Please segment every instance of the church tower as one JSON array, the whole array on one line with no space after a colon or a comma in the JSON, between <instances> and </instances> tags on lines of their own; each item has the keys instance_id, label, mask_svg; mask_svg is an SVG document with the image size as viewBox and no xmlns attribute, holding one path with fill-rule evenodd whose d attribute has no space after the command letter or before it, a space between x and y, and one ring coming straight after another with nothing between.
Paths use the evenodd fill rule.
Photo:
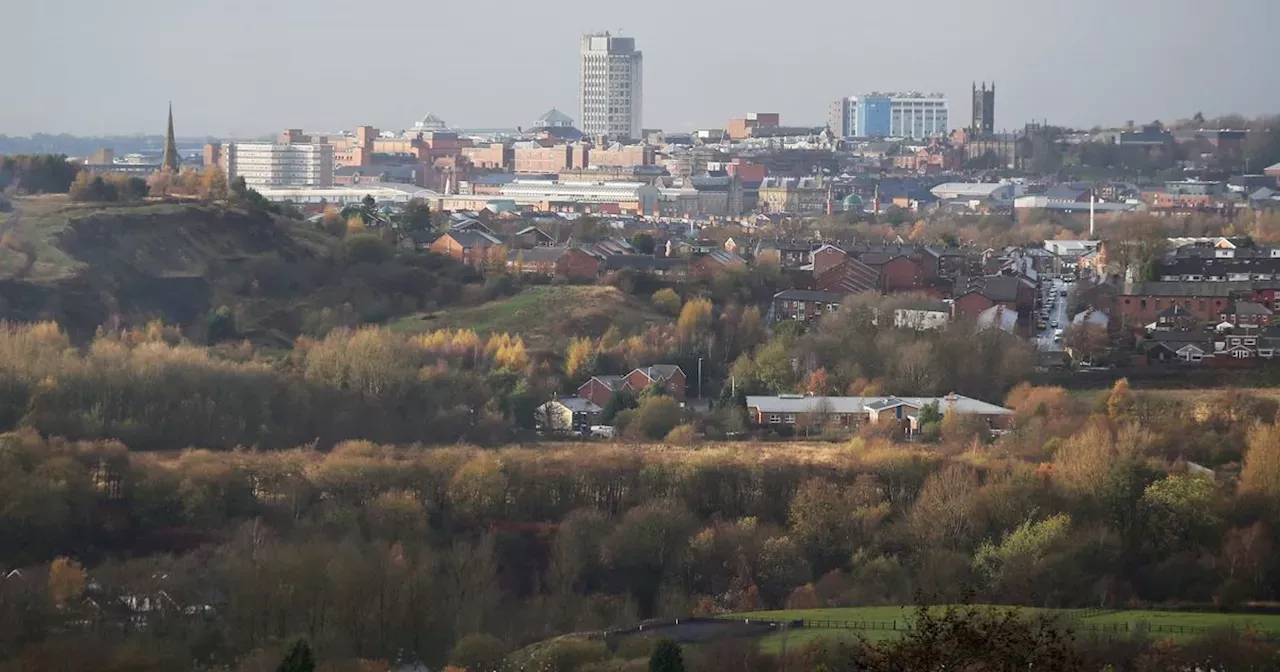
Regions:
<instances>
[{"instance_id":1,"label":"church tower","mask_svg":"<svg viewBox=\"0 0 1280 672\"><path fill-rule=\"evenodd\" d=\"M161 172L177 173L179 169L179 159L176 146L172 108L171 102L169 106L167 132L161 162Z\"/></svg>"}]
</instances>

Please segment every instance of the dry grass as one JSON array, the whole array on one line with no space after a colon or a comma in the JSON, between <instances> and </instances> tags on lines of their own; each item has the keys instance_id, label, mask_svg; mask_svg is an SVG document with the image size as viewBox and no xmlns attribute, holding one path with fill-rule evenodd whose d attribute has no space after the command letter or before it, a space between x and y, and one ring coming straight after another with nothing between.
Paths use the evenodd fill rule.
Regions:
<instances>
[{"instance_id":1,"label":"dry grass","mask_svg":"<svg viewBox=\"0 0 1280 672\"><path fill-rule=\"evenodd\" d=\"M624 334L636 333L651 325L671 323L671 318L660 314L647 303L608 286L537 286L529 288L510 298L486 303L478 306L451 310L428 316L412 316L393 323L390 328L399 331L427 331L443 329L470 329L482 335L500 333L519 335L536 348L562 344L574 336L600 336L611 327L616 327Z\"/></svg>"}]
</instances>

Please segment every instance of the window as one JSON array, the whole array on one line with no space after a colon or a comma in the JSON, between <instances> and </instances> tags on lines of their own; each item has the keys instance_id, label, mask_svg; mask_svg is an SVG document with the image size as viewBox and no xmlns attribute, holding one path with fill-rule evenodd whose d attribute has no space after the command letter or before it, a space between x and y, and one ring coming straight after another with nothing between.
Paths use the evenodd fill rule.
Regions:
<instances>
[{"instance_id":1,"label":"window","mask_svg":"<svg viewBox=\"0 0 1280 672\"><path fill-rule=\"evenodd\" d=\"M781 423L781 415L777 414L770 414L769 419L769 424L777 424Z\"/></svg>"},{"instance_id":2,"label":"window","mask_svg":"<svg viewBox=\"0 0 1280 672\"><path fill-rule=\"evenodd\" d=\"M796 414L786 414L784 418L785 424L796 424Z\"/></svg>"}]
</instances>

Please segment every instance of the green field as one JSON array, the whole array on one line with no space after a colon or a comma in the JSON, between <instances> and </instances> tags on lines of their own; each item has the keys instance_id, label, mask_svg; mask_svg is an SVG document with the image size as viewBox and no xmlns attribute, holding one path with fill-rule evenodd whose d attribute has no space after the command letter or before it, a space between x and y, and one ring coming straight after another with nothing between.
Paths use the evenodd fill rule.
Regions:
<instances>
[{"instance_id":1,"label":"green field","mask_svg":"<svg viewBox=\"0 0 1280 672\"><path fill-rule=\"evenodd\" d=\"M633 334L651 325L670 322L670 318L658 313L646 302L630 296L612 287L600 286L547 285L531 287L508 299L488 302L478 306L444 311L434 314L409 316L392 323L391 328L398 331L429 331L443 329L471 329L482 335L505 332L520 335L535 346L561 345L572 336L599 336L615 325L623 335Z\"/></svg>"},{"instance_id":2,"label":"green field","mask_svg":"<svg viewBox=\"0 0 1280 672\"><path fill-rule=\"evenodd\" d=\"M1047 610L1023 609L1027 614L1045 612L1058 615L1082 637L1098 632L1131 633L1145 629L1151 636L1185 640L1200 636L1201 630L1227 628L1250 629L1280 637L1280 615L1266 614L1240 614L1130 610ZM778 621L835 621L843 623L875 623L876 629L806 627L769 635L760 641L762 651L777 653L785 648L801 647L814 640L855 640L862 636L871 641L897 636L913 618L914 607L882 606L873 607L775 611L734 614L725 618L748 618ZM898 631L892 629L895 622Z\"/></svg>"}]
</instances>

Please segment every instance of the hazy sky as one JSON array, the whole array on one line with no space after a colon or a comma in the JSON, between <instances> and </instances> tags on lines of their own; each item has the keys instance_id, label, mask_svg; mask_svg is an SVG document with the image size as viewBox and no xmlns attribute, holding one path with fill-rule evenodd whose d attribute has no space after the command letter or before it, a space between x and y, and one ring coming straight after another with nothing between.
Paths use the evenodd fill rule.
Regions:
<instances>
[{"instance_id":1,"label":"hazy sky","mask_svg":"<svg viewBox=\"0 0 1280 672\"><path fill-rule=\"evenodd\" d=\"M178 135L252 136L290 127L332 131L367 124L398 131L430 110L456 127L526 126L552 106L576 118L578 38L583 31L611 30L635 37L645 56L644 127L723 127L727 119L751 111L778 111L786 124L825 124L830 100L870 90L938 90L950 96L952 126L968 124L971 81L997 81L997 128L1014 127L1034 118L1075 127L1225 113L1280 113L1280 0L540 0L221 0L215 3L168 0L0 0L0 34L9 63L0 84L0 133L65 132L88 135L163 131L166 101L173 100Z\"/></svg>"}]
</instances>

